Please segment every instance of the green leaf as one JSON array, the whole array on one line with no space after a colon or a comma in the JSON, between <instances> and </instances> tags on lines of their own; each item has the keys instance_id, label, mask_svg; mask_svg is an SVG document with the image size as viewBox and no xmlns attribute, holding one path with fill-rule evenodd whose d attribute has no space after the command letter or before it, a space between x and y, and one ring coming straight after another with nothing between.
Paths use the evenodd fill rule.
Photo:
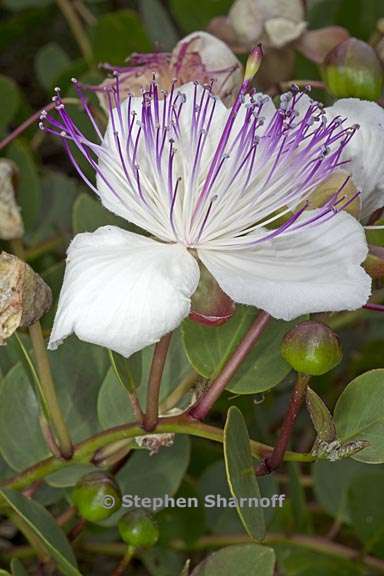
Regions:
<instances>
[{"instance_id":1,"label":"green leaf","mask_svg":"<svg viewBox=\"0 0 384 576\"><path fill-rule=\"evenodd\" d=\"M51 330L56 312L57 307L58 299L61 289L63 282L65 270L65 262L59 262L46 270L46 271L42 273L42 277L51 289L53 302L52 306L48 312L42 317L41 322L42 326L44 330Z\"/></svg>"},{"instance_id":2,"label":"green leaf","mask_svg":"<svg viewBox=\"0 0 384 576\"><path fill-rule=\"evenodd\" d=\"M320 397L308 385L306 395L306 405L317 434L317 439L327 441L325 442L330 442L336 438L336 429L331 415L327 407Z\"/></svg>"},{"instance_id":3,"label":"green leaf","mask_svg":"<svg viewBox=\"0 0 384 576\"><path fill-rule=\"evenodd\" d=\"M261 496L255 473L254 465L250 449L250 442L245 421L241 412L237 407L231 407L228 412L227 419L224 430L224 453L227 478L230 490L232 495L238 501L237 511L247 533L252 537L258 540L262 540L265 535L265 524L263 510L261 507L246 504L254 499L258 502ZM245 500L242 504L243 497Z\"/></svg>"},{"instance_id":4,"label":"green leaf","mask_svg":"<svg viewBox=\"0 0 384 576\"><path fill-rule=\"evenodd\" d=\"M184 321L182 325L183 340L187 355L195 370L209 380L219 373L231 355L240 343L255 319L258 312L253 308L242 306L237 306L237 310L231 320L221 326L215 327L204 326L190 320ZM237 394L252 394L267 390L278 384L292 370L281 356L280 351L280 346L283 336L295 323L272 320L265 330L263 334L233 377L227 389Z\"/></svg>"},{"instance_id":5,"label":"green leaf","mask_svg":"<svg viewBox=\"0 0 384 576\"><path fill-rule=\"evenodd\" d=\"M330 515L336 519L345 522L350 523L351 519L348 503L348 491L352 483L355 478L368 472L372 469L370 465L364 464L349 459L335 462L331 462L323 460L318 461L312 466L314 485L314 490L317 501L325 510ZM380 466L380 472L384 467Z\"/></svg>"},{"instance_id":6,"label":"green leaf","mask_svg":"<svg viewBox=\"0 0 384 576\"><path fill-rule=\"evenodd\" d=\"M62 469L49 475L45 479L48 484L53 487L62 488L73 486L77 483L78 480L88 473L94 471L96 467L91 464L83 464L79 463L69 465Z\"/></svg>"},{"instance_id":7,"label":"green leaf","mask_svg":"<svg viewBox=\"0 0 384 576\"><path fill-rule=\"evenodd\" d=\"M49 42L49 43L41 47L38 51L35 57L35 68L37 77L41 85L48 90L52 89L56 81L59 77L66 69L70 65L71 61L66 52L55 42Z\"/></svg>"},{"instance_id":8,"label":"green leaf","mask_svg":"<svg viewBox=\"0 0 384 576\"><path fill-rule=\"evenodd\" d=\"M101 203L86 193L82 193L77 198L73 206L73 217L72 222L74 235L83 232L92 232L101 226L110 225L118 226L122 228L127 228L127 222L121 218L113 214L103 207Z\"/></svg>"},{"instance_id":9,"label":"green leaf","mask_svg":"<svg viewBox=\"0 0 384 576\"><path fill-rule=\"evenodd\" d=\"M356 563L339 557L317 551L311 550L306 547L295 544L277 544L273 546L276 552L278 565L282 574L286 576L362 576L368 573L362 570Z\"/></svg>"},{"instance_id":10,"label":"green leaf","mask_svg":"<svg viewBox=\"0 0 384 576\"><path fill-rule=\"evenodd\" d=\"M290 501L295 528L295 532L302 533L312 533L311 517L306 500L305 490L300 481L300 468L297 463L293 462L288 463L289 483L289 501Z\"/></svg>"},{"instance_id":11,"label":"green leaf","mask_svg":"<svg viewBox=\"0 0 384 576\"><path fill-rule=\"evenodd\" d=\"M151 456L147 450L137 450L129 459L127 463L121 471L117 474L116 478L120 486L122 493L126 495L136 495L140 497L163 498L167 495L171 496L177 491L186 472L190 458L190 442L188 437L184 436L176 436L174 444L170 447L164 447L156 454ZM123 507L102 524L109 525L115 525L120 517L128 510Z\"/></svg>"},{"instance_id":12,"label":"green leaf","mask_svg":"<svg viewBox=\"0 0 384 576\"><path fill-rule=\"evenodd\" d=\"M246 544L244 545L235 545L224 548L210 555L209 557L196 567L191 576L234 576L249 576L252 574L260 574L260 576L273 576L275 561L275 554L272 548L255 544Z\"/></svg>"},{"instance_id":13,"label":"green leaf","mask_svg":"<svg viewBox=\"0 0 384 576\"><path fill-rule=\"evenodd\" d=\"M365 550L368 552L374 549L376 545L384 542L384 494L383 490L384 476L384 470L379 471L373 470L365 473L354 478L349 488L348 495L348 503L352 524L356 533L365 546Z\"/></svg>"},{"instance_id":14,"label":"green leaf","mask_svg":"<svg viewBox=\"0 0 384 576\"><path fill-rule=\"evenodd\" d=\"M186 32L192 32L198 30L204 30L207 26L212 18L219 16L226 16L234 0L169 0L170 7L177 21Z\"/></svg>"},{"instance_id":15,"label":"green leaf","mask_svg":"<svg viewBox=\"0 0 384 576\"><path fill-rule=\"evenodd\" d=\"M148 572L148 576L168 576L178 574L183 564L184 556L178 552L158 546L145 551L140 555L140 559L143 563Z\"/></svg>"},{"instance_id":16,"label":"green leaf","mask_svg":"<svg viewBox=\"0 0 384 576\"><path fill-rule=\"evenodd\" d=\"M128 359L113 351L109 351L109 355L114 373L121 385L125 387L128 391L132 392L140 385L142 369L142 358L141 351L128 358Z\"/></svg>"},{"instance_id":17,"label":"green leaf","mask_svg":"<svg viewBox=\"0 0 384 576\"><path fill-rule=\"evenodd\" d=\"M73 551L66 538L64 533L51 515L44 507L13 490L9 489L1 489L0 494L4 499L13 512L12 516L16 516L20 523L20 527L28 536L33 538L32 544L37 543L57 564L62 574L66 576L82 576L77 567L77 563Z\"/></svg>"},{"instance_id":18,"label":"green leaf","mask_svg":"<svg viewBox=\"0 0 384 576\"><path fill-rule=\"evenodd\" d=\"M343 442L362 440L369 442L369 446L352 457L356 460L369 463L384 463L384 369L377 369L362 374L349 383L339 398L334 411L334 418L338 439Z\"/></svg>"},{"instance_id":19,"label":"green leaf","mask_svg":"<svg viewBox=\"0 0 384 576\"><path fill-rule=\"evenodd\" d=\"M15 470L21 470L50 455L41 432L39 423L40 407L29 378L22 364L17 364L7 375L0 384L0 451L7 463Z\"/></svg>"},{"instance_id":20,"label":"green leaf","mask_svg":"<svg viewBox=\"0 0 384 576\"><path fill-rule=\"evenodd\" d=\"M34 159L28 144L23 139L14 140L7 149L7 156L11 159L15 161L18 166L20 173L19 183L17 192L19 205L21 206L22 215L26 231L29 232L35 227L40 210L42 193L41 188L41 184Z\"/></svg>"},{"instance_id":21,"label":"green leaf","mask_svg":"<svg viewBox=\"0 0 384 576\"><path fill-rule=\"evenodd\" d=\"M106 350L80 341L74 337L66 340L57 351L48 353L59 402L74 442L79 442L99 431L96 406L98 391L106 373L108 362ZM0 451L7 462L14 470L21 470L48 456L49 452L40 430L39 418L40 414L40 407L32 388L29 376L22 365L18 364L7 375L0 384Z\"/></svg>"},{"instance_id":22,"label":"green leaf","mask_svg":"<svg viewBox=\"0 0 384 576\"><path fill-rule=\"evenodd\" d=\"M179 39L177 32L165 8L159 0L139 0L139 6L140 12L144 26L151 40L156 46L159 51L172 51Z\"/></svg>"},{"instance_id":23,"label":"green leaf","mask_svg":"<svg viewBox=\"0 0 384 576\"><path fill-rule=\"evenodd\" d=\"M13 80L3 75L0 75L0 101L3 103L0 107L0 135L3 130L13 119L20 105L20 98L18 86L16 84Z\"/></svg>"},{"instance_id":24,"label":"green leaf","mask_svg":"<svg viewBox=\"0 0 384 576\"><path fill-rule=\"evenodd\" d=\"M128 10L118 10L105 15L99 18L96 24L91 29L91 39L95 60L99 62L108 62L112 64L122 64L132 52L148 52L151 48L151 44L137 15L134 11Z\"/></svg>"},{"instance_id":25,"label":"green leaf","mask_svg":"<svg viewBox=\"0 0 384 576\"><path fill-rule=\"evenodd\" d=\"M28 574L21 562L18 559L14 558L11 562L11 564L12 576L28 576Z\"/></svg>"}]
</instances>

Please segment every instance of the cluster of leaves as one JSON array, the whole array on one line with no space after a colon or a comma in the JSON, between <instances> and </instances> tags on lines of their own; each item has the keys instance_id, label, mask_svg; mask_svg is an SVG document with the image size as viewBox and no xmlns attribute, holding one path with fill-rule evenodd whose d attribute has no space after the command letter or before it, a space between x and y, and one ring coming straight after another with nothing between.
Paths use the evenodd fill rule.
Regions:
<instances>
[{"instance_id":1,"label":"cluster of leaves","mask_svg":"<svg viewBox=\"0 0 384 576\"><path fill-rule=\"evenodd\" d=\"M161 538L155 548L139 552L130 569L132 574L157 576L273 575L276 565L283 576L366 575L384 573L384 512L382 487L384 480L384 419L383 320L370 311L333 316L329 321L342 337L344 361L333 373L314 379L312 386L332 410L338 440L344 444L353 440L367 440L370 446L348 459L287 464L281 473L259 480L249 473L255 463L250 450L249 437L273 446L294 378L280 354L281 339L293 324L273 321L230 383L225 394L216 405L210 421L224 430L224 444L179 434L172 445L151 456L132 439L119 438L124 463L115 474L122 493L154 498L169 495L202 499L209 494L252 497L288 494L284 508L254 509L219 508L165 509L155 514ZM77 451L73 462L47 460L47 473L40 463L51 456L41 429L41 411L28 358L32 357L27 333L19 338L13 337L0 353L0 501L13 523L0 522L3 573L24 576L36 568L35 552L22 538L22 532L43 558L51 557L63 575L109 574L125 549L115 529L122 510L98 525L86 525L76 543L76 556L69 542L77 531L79 519L75 514L64 522L71 501L71 489L82 476L95 468L86 449ZM148 51L154 46L170 50L184 33L205 28L213 17L227 13L232 0L140 0L129 2L94 0L79 2L89 33L89 42L81 54L60 9L58 0L4 0L0 9L0 61L5 74L0 76L0 138L48 102L54 86L61 85L65 97L74 97L70 81L73 76L94 84L103 79L96 63L106 61L120 65L131 52ZM55 304L63 280L65 248L74 234L107 224L128 225L105 211L75 177L58 142L39 133L34 125L6 147L2 153L16 162L20 170L19 201L26 231L26 258L52 288ZM146 349L127 362L109 356L107 351L71 338L49 357L60 404L76 445L134 419L128 393L134 388L144 402L153 349ZM191 399L194 390L219 373L254 319L256 312L240 306L231 321L215 330L185 320L180 331L174 335L162 383L161 400L163 407L184 407ZM380 0L326 0L314 2L308 17L312 28L333 24L344 25L353 35L367 40L380 16L384 16ZM316 436L309 416L302 413L293 441L303 451L310 449ZM15 475L37 464L43 472L26 496L16 490L30 488L25 475ZM319 77L312 64L298 57L295 78ZM196 387L178 401L178 384L192 378ZM43 330L49 334L56 306L42 320ZM82 127L82 116L74 105L72 113ZM254 543L266 535L266 545ZM383 244L382 236L377 234L374 242ZM350 560L361 552L361 562ZM338 530L338 545L332 541Z\"/></svg>"}]
</instances>

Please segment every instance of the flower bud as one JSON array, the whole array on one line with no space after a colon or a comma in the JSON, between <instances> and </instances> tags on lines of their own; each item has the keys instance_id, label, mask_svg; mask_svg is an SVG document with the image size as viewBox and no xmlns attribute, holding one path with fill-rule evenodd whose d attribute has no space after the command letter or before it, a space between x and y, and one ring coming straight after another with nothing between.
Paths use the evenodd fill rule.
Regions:
<instances>
[{"instance_id":1,"label":"flower bud","mask_svg":"<svg viewBox=\"0 0 384 576\"><path fill-rule=\"evenodd\" d=\"M355 38L349 38L337 46L326 56L323 67L323 77L328 89L334 96L339 98L348 97L354 97L373 101L378 100L381 96L383 85L383 69L380 61L374 49L364 42Z\"/></svg>"},{"instance_id":2,"label":"flower bud","mask_svg":"<svg viewBox=\"0 0 384 576\"><path fill-rule=\"evenodd\" d=\"M97 523L102 521L108 518L121 507L121 492L119 487L112 476L101 471L96 471L88 474L79 480L72 492L72 496L73 502L82 517L90 522Z\"/></svg>"},{"instance_id":3,"label":"flower bud","mask_svg":"<svg viewBox=\"0 0 384 576\"><path fill-rule=\"evenodd\" d=\"M140 510L139 510L126 513L118 522L118 530L123 541L134 548L143 547L148 548L153 546L157 543L159 536L159 532L157 527L153 520L147 514Z\"/></svg>"},{"instance_id":4,"label":"flower bud","mask_svg":"<svg viewBox=\"0 0 384 576\"><path fill-rule=\"evenodd\" d=\"M329 371L338 365L342 359L342 352L339 340L336 334L327 325L314 321L307 321L299 324L287 333L282 341L281 352L284 359L298 372L309 375L320 375Z\"/></svg>"},{"instance_id":5,"label":"flower bud","mask_svg":"<svg viewBox=\"0 0 384 576\"><path fill-rule=\"evenodd\" d=\"M223 324L232 317L235 310L235 304L228 295L224 293L215 279L201 262L199 262L200 270L200 280L197 289L193 295L191 301L191 307L190 318L195 321L202 324L216 326Z\"/></svg>"},{"instance_id":6,"label":"flower bud","mask_svg":"<svg viewBox=\"0 0 384 576\"><path fill-rule=\"evenodd\" d=\"M43 316L50 306L52 301L51 290L42 279L39 275L34 272L30 266L16 257L3 251L0 256L0 344L4 344L6 340L20 327L30 326Z\"/></svg>"},{"instance_id":7,"label":"flower bud","mask_svg":"<svg viewBox=\"0 0 384 576\"><path fill-rule=\"evenodd\" d=\"M19 208L16 202L15 193L18 172L16 164L12 161L1 157L0 162L0 239L7 240L17 239L22 237L24 232L23 224Z\"/></svg>"}]
</instances>

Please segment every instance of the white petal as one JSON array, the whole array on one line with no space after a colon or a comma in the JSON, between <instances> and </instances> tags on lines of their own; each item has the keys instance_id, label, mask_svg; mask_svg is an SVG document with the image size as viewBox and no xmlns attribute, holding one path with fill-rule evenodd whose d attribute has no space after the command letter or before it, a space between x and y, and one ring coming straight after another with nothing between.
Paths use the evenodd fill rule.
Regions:
<instances>
[{"instance_id":1,"label":"white petal","mask_svg":"<svg viewBox=\"0 0 384 576\"><path fill-rule=\"evenodd\" d=\"M356 309L365 304L370 294L371 280L360 265L367 255L367 247L363 228L353 217L345 213L340 213L327 222L290 235L282 235L268 242L260 244L251 249L232 251L208 250L199 250L199 256L221 287L234 301L255 306L267 311L274 317L286 320L290 320L304 313Z\"/></svg>"},{"instance_id":2,"label":"white petal","mask_svg":"<svg viewBox=\"0 0 384 576\"><path fill-rule=\"evenodd\" d=\"M136 351L159 340L161 336L176 328L190 312L190 298L197 286L199 279L199 269L196 261L182 245L166 244L111 226L105 226L92 233L77 234L69 247L66 271L56 316L49 344L49 349L55 349L69 334L74 333L83 340L107 347L127 357Z\"/></svg>"},{"instance_id":3,"label":"white petal","mask_svg":"<svg viewBox=\"0 0 384 576\"><path fill-rule=\"evenodd\" d=\"M353 98L339 100L331 107L326 110L328 115L347 117L346 125L357 123L360 127L346 147L343 157L344 160L350 160L349 164L345 165L345 169L351 172L355 184L362 192L362 216L365 221L376 209L384 206L384 112L383 108L373 102L365 101Z\"/></svg>"}]
</instances>

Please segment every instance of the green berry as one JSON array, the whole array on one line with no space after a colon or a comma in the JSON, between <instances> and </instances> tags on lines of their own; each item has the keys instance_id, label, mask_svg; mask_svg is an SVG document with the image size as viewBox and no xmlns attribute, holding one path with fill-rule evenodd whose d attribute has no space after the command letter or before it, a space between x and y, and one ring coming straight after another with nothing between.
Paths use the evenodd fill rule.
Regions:
<instances>
[{"instance_id":1,"label":"green berry","mask_svg":"<svg viewBox=\"0 0 384 576\"><path fill-rule=\"evenodd\" d=\"M96 471L88 474L79 480L72 492L72 496L73 502L81 516L88 521L95 523L105 520L109 517L121 507L121 492L113 477L110 475L100 471Z\"/></svg>"},{"instance_id":2,"label":"green berry","mask_svg":"<svg viewBox=\"0 0 384 576\"><path fill-rule=\"evenodd\" d=\"M157 543L159 536L159 532L157 527L153 520L145 512L138 510L136 511L129 512L122 517L118 523L118 527L120 535L123 541L134 548L141 547L149 548L153 546Z\"/></svg>"},{"instance_id":3,"label":"green berry","mask_svg":"<svg viewBox=\"0 0 384 576\"><path fill-rule=\"evenodd\" d=\"M329 371L338 365L342 359L342 352L339 340L336 334L327 325L314 321L306 321L298 325L287 333L282 341L281 351L283 358L298 372L308 375L320 375Z\"/></svg>"}]
</instances>

